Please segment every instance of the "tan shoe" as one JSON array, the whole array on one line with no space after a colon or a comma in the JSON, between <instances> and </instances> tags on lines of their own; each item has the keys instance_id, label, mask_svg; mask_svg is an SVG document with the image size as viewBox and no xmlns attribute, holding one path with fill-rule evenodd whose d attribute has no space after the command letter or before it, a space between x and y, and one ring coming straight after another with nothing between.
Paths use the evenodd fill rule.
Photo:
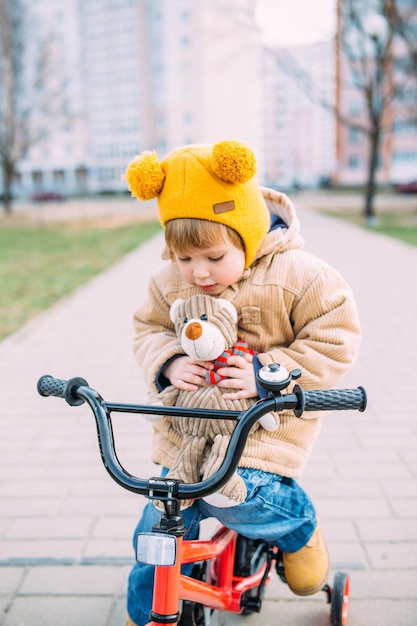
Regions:
<instances>
[{"instance_id":1,"label":"tan shoe","mask_svg":"<svg viewBox=\"0 0 417 626\"><path fill-rule=\"evenodd\" d=\"M304 596L311 595L321 590L327 582L330 568L330 562L326 544L323 537L318 523L312 536L306 545L299 550L293 553L283 553L283 557L285 577L290 588L296 595Z\"/></svg>"}]
</instances>

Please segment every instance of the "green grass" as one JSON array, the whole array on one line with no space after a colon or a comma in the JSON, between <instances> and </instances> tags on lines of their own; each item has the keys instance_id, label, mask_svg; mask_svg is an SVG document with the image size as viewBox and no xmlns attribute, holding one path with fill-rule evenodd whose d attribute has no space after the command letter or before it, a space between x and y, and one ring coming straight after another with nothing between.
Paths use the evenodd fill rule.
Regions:
<instances>
[{"instance_id":1,"label":"green grass","mask_svg":"<svg viewBox=\"0 0 417 626\"><path fill-rule=\"evenodd\" d=\"M395 213L383 214L380 217L378 226L374 230L379 233L398 239L413 246L417 246L417 222L415 217L413 221Z\"/></svg>"},{"instance_id":2,"label":"green grass","mask_svg":"<svg viewBox=\"0 0 417 626\"><path fill-rule=\"evenodd\" d=\"M367 229L369 231L385 235L402 241L413 246L417 246L417 212L404 211L382 212L378 213L377 218L377 225L370 227L365 225L363 217L357 213L346 211L327 211L322 211L324 214L339 218Z\"/></svg>"},{"instance_id":3,"label":"green grass","mask_svg":"<svg viewBox=\"0 0 417 626\"><path fill-rule=\"evenodd\" d=\"M82 228L73 223L56 225L48 224L47 228L19 224L7 225L3 222L0 226L0 340L12 334L38 313L46 309L59 299L75 290L89 279L106 268L160 230L159 222L130 223L127 227L97 228L97 224L84 224ZM417 246L417 213L414 209L406 211L384 211L378 213L378 225L369 230L395 238L413 246ZM322 212L365 228L362 214L354 211L333 211L323 210Z\"/></svg>"},{"instance_id":4,"label":"green grass","mask_svg":"<svg viewBox=\"0 0 417 626\"><path fill-rule=\"evenodd\" d=\"M106 268L160 230L159 222L143 222L117 228L94 228L75 229L68 224L57 226L50 226L46 229L27 226L12 226L0 227L0 340L11 334L41 311L45 310L62 297L70 293L89 279Z\"/></svg>"}]
</instances>

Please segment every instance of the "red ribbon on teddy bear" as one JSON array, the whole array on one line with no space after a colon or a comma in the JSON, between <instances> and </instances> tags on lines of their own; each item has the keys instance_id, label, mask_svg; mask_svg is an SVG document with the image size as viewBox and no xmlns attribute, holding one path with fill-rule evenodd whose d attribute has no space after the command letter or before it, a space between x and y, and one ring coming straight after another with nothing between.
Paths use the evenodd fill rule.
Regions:
<instances>
[{"instance_id":1,"label":"red ribbon on teddy bear","mask_svg":"<svg viewBox=\"0 0 417 626\"><path fill-rule=\"evenodd\" d=\"M227 366L227 360L230 356L234 355L243 356L246 354L256 355L258 353L250 348L245 340L238 340L232 347L225 350L218 358L213 361L214 369L206 373L206 378L207 382L214 384L226 378L217 373L217 370L223 367Z\"/></svg>"}]
</instances>

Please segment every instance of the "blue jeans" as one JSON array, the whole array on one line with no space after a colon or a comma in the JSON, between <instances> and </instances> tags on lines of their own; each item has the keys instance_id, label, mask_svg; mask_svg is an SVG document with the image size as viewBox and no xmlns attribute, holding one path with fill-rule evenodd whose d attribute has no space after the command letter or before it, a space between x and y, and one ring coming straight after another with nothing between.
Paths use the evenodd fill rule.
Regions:
<instances>
[{"instance_id":1,"label":"blue jeans","mask_svg":"<svg viewBox=\"0 0 417 626\"><path fill-rule=\"evenodd\" d=\"M185 526L187 530L184 538L190 540L197 539L199 534L199 524L203 519L214 517L223 525L249 538L262 539L273 545L277 546L284 552L294 552L300 549L308 542L316 527L316 517L313 505L298 483L292 479L259 470L238 467L238 472L246 484L247 494L245 502L237 506L226 508L218 508L208 504L203 500L198 500L190 507L182 511ZM149 620L149 612L151 608L154 566L136 562L130 573L127 594L127 611L132 621L138 626L144 626ZM152 503L148 503L136 528L134 537L141 532L150 532L152 528L159 520L161 513ZM190 574L192 565L187 565L181 570L185 574Z\"/></svg>"}]
</instances>

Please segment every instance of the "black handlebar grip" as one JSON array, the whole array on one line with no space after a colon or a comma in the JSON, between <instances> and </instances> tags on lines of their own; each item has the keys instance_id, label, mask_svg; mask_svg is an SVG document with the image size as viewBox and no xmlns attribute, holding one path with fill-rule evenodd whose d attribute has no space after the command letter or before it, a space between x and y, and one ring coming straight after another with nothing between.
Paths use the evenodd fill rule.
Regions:
<instances>
[{"instance_id":1,"label":"black handlebar grip","mask_svg":"<svg viewBox=\"0 0 417 626\"><path fill-rule=\"evenodd\" d=\"M38 380L37 387L38 393L43 396L52 396L64 398L70 406L77 406L83 404L84 400L77 396L77 389L81 386L89 386L85 379L78 377L73 378L67 381L55 378L49 375L44 375Z\"/></svg>"},{"instance_id":2,"label":"black handlebar grip","mask_svg":"<svg viewBox=\"0 0 417 626\"><path fill-rule=\"evenodd\" d=\"M39 380L37 384L37 388L38 392L41 396L52 396L59 397L63 398L66 385L68 381L55 378L49 375L43 375Z\"/></svg>"},{"instance_id":3,"label":"black handlebar grip","mask_svg":"<svg viewBox=\"0 0 417 626\"><path fill-rule=\"evenodd\" d=\"M304 391L304 411L322 411L345 410L354 409L363 412L366 408L367 400L366 391L362 386L355 389L342 389L324 390Z\"/></svg>"}]
</instances>

